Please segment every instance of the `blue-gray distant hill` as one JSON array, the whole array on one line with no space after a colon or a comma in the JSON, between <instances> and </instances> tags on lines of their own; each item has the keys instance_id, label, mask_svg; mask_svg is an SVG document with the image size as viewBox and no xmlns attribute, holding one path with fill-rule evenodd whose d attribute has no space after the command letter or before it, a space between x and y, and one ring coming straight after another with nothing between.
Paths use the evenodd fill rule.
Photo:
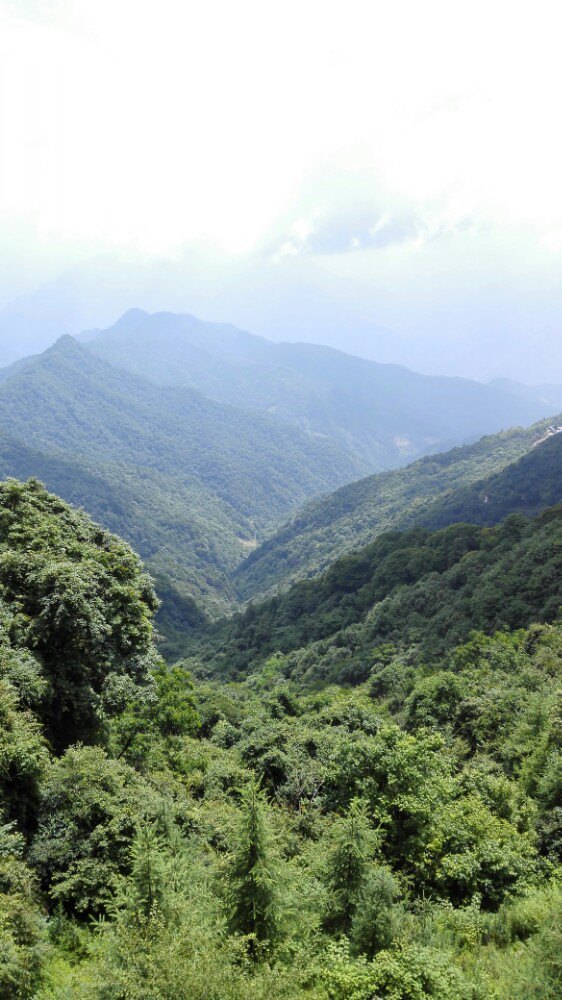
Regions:
<instances>
[{"instance_id":1,"label":"blue-gray distant hill","mask_svg":"<svg viewBox=\"0 0 562 1000\"><path fill-rule=\"evenodd\" d=\"M190 315L165 312L151 314L135 309L128 312L111 328L86 334L88 348L112 364L164 386L189 386L217 401L272 415L342 446L359 467L359 474L397 467L421 455L444 449L514 425L527 425L557 410L539 397L526 398L496 386L487 386L467 379L421 375L400 366L364 360L330 348L302 343L273 343L229 325L204 322Z\"/></svg>"},{"instance_id":2,"label":"blue-gray distant hill","mask_svg":"<svg viewBox=\"0 0 562 1000\"><path fill-rule=\"evenodd\" d=\"M552 383L545 383L531 386L506 378L497 378L489 383L489 386L509 393L522 399L542 402L552 413L562 411L562 384Z\"/></svg>"}]
</instances>

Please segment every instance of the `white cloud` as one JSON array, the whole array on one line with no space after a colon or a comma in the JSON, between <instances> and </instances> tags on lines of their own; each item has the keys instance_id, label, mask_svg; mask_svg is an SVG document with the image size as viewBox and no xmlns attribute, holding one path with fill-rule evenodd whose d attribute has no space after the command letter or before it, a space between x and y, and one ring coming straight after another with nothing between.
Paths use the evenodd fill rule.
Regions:
<instances>
[{"instance_id":1,"label":"white cloud","mask_svg":"<svg viewBox=\"0 0 562 1000\"><path fill-rule=\"evenodd\" d=\"M2 67L0 214L17 213L50 238L128 244L158 252L192 238L211 238L232 249L250 248L264 235L309 173L327 162L360 171L367 164L376 184L414 205L436 204L439 214L452 218L479 215L552 228L552 219L562 221L562 150L557 127L560 74L556 3L411 2L256 0L209 0L204 5L172 0L151 4L130 0L84 0L62 3L36 1L3 4Z\"/></svg>"}]
</instances>

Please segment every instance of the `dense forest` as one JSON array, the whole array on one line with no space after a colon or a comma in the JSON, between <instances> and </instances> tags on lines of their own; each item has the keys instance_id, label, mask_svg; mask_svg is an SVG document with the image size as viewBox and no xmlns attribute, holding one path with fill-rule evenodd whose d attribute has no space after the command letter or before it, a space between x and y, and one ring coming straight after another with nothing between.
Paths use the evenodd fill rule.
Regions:
<instances>
[{"instance_id":1,"label":"dense forest","mask_svg":"<svg viewBox=\"0 0 562 1000\"><path fill-rule=\"evenodd\" d=\"M350 483L331 494L312 501L252 552L234 571L233 581L241 598L247 601L284 588L296 580L317 574L339 557L370 542L381 532L421 524L430 527L442 527L463 519L482 524L494 524L515 509L530 514L538 512L545 504L559 502L557 492L562 474L562 439L551 431L562 426L562 415L538 423L528 428L515 428L485 437L473 444L425 457L402 469L390 471ZM547 478L551 485L547 499L545 485Z\"/></svg>"},{"instance_id":2,"label":"dense forest","mask_svg":"<svg viewBox=\"0 0 562 1000\"><path fill-rule=\"evenodd\" d=\"M43 354L20 361L0 373L0 477L39 478L53 492L86 511L101 525L126 539L141 556L155 580L161 602L156 624L165 641L161 648L169 660L180 654L188 630L239 609L246 602L327 566L338 555L405 521L438 495L500 469L524 453L546 432L545 420L529 429L507 432L410 467L365 480L319 502L320 526L310 523L308 508L284 529L280 526L305 502L372 468L402 464L409 456L433 450L437 442L461 440L510 419L540 412L545 405L461 380L432 380L393 366L377 365L320 348L309 351L307 345L275 345L230 327L204 323L191 317L159 314L152 318L134 309L109 331L86 335L85 345L65 336ZM464 413L453 418L461 390L466 394ZM140 323L144 332L133 353L128 349ZM401 385L402 406L387 403ZM369 424L364 415L378 401ZM284 399L285 409L273 401Z\"/></svg>"},{"instance_id":3,"label":"dense forest","mask_svg":"<svg viewBox=\"0 0 562 1000\"><path fill-rule=\"evenodd\" d=\"M415 643L422 655L434 655L461 641L475 628L488 631L525 625L534 620L551 621L558 613L562 572L561 529L562 507L554 506L529 519L525 514L562 501L562 434L555 434L531 450L526 456L489 479L458 490L431 505L417 527L382 534L370 544L335 561L322 575L294 584L287 592L251 606L242 614L195 631L186 642L212 671L232 674L245 673L273 653L300 651L288 659L285 671L342 683L364 678L374 648L385 642ZM467 518L490 526L455 522L463 512L461 501L465 501ZM422 527L424 520L449 526L432 531ZM511 510L506 519L494 527L495 520Z\"/></svg>"},{"instance_id":4,"label":"dense forest","mask_svg":"<svg viewBox=\"0 0 562 1000\"><path fill-rule=\"evenodd\" d=\"M556 1000L562 989L560 860L562 844L560 685L562 661L562 631L556 615L560 598L560 508L530 518L512 513L496 527L458 525L432 532L422 528L387 534L308 585L321 632L332 629L326 671L316 643L299 651L307 609L285 594L284 622L273 619L274 642L258 637L255 623L273 613L271 601L235 623L238 647L254 650L248 662L227 645L232 670L199 651L195 680L182 662L166 666L156 651L152 621L158 604L151 582L130 547L33 481L8 481L0 487L0 794L0 995L7 1000L338 1000L528 1000ZM358 630L352 670L337 667L337 649L349 661L353 628ZM310 653L317 666L299 663Z\"/></svg>"},{"instance_id":5,"label":"dense forest","mask_svg":"<svg viewBox=\"0 0 562 1000\"><path fill-rule=\"evenodd\" d=\"M286 594L248 608L243 614L195 633L187 641L213 674L245 674L273 653L294 653L283 667L288 676L305 674L306 678L343 683L362 680L379 647L389 642L409 647L415 644L421 658L438 655L467 637L474 628L488 631L555 619L559 610L562 573L562 506L549 508L532 521L514 513L494 529L461 524L432 533L420 528L385 534L370 546L336 562L322 577L294 585Z\"/></svg>"},{"instance_id":6,"label":"dense forest","mask_svg":"<svg viewBox=\"0 0 562 1000\"><path fill-rule=\"evenodd\" d=\"M165 390L108 365L68 336L42 355L19 367L0 386L0 470L4 476L38 477L61 496L81 506L106 527L127 538L143 556L158 582L164 603L159 627L169 635L177 628L186 629L204 613L222 614L237 604L228 574L256 543L299 503L354 476L358 469L351 459L324 439L315 438L272 418L221 405L189 389Z\"/></svg>"}]
</instances>

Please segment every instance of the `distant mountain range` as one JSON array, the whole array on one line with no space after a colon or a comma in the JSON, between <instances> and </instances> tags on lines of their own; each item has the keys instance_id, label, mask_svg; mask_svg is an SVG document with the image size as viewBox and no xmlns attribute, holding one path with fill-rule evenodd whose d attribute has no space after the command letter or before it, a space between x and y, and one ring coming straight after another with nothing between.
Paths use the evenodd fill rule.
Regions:
<instances>
[{"instance_id":1,"label":"distant mountain range","mask_svg":"<svg viewBox=\"0 0 562 1000\"><path fill-rule=\"evenodd\" d=\"M125 314L111 329L86 334L88 348L111 363L162 385L192 387L217 401L275 415L311 434L327 438L347 452L362 473L396 467L420 455L439 450L515 424L528 424L557 409L539 396L527 398L494 386L490 387L471 380L420 375L402 367L368 361L326 347L289 343L276 344L227 325L207 323L188 315L165 313L148 314L136 309Z\"/></svg>"},{"instance_id":2,"label":"distant mountain range","mask_svg":"<svg viewBox=\"0 0 562 1000\"><path fill-rule=\"evenodd\" d=\"M7 302L8 289L1 287L3 305L0 309L0 364L4 366L21 357L44 350L63 334L77 336L85 329L108 326L132 304L152 313L163 308L175 313L188 313L221 322L229 322L274 341L304 342L330 346L380 362L399 363L415 371L432 374L461 375L486 381L501 374L528 383L562 382L562 339L557 333L555 316L560 312L554 258L548 262L552 270L550 294L529 296L524 276L521 287L488 282L485 294L467 292L475 276L462 275L462 262L452 263L447 281L460 282L464 290L454 306L445 284L427 284L420 274L407 293L392 264L388 273L377 248L369 254L347 254L346 260L360 265L355 277L331 266L335 258L309 253L278 257L279 235L254 253L231 255L201 244L182 247L172 258L143 258L106 253L78 261L70 268Z\"/></svg>"},{"instance_id":3,"label":"distant mountain range","mask_svg":"<svg viewBox=\"0 0 562 1000\"><path fill-rule=\"evenodd\" d=\"M158 622L170 648L187 628L240 606L240 602L287 586L293 579L319 572L328 562L407 516L410 496L412 516L444 490L466 486L524 454L545 431L546 423L528 431L517 431L392 472L355 482L365 471L402 466L408 460L513 424L528 424L549 410L550 399L525 398L519 392L460 379L426 377L396 366L365 361L334 350L303 344L275 344L227 325L205 323L190 316L130 310L109 330L85 332L80 342L66 335L41 355L18 360L0 373L0 475L22 478L33 476L135 545L155 577L163 603ZM328 494L297 514L305 501Z\"/></svg>"}]
</instances>

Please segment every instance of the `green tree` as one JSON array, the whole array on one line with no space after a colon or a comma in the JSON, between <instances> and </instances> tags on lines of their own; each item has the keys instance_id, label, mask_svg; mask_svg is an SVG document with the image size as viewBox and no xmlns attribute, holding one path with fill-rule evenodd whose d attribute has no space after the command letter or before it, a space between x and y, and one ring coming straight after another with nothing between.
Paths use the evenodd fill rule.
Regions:
<instances>
[{"instance_id":1,"label":"green tree","mask_svg":"<svg viewBox=\"0 0 562 1000\"><path fill-rule=\"evenodd\" d=\"M169 667L161 662L156 665L147 684L141 687L130 678L112 676L104 688L104 706L110 718L108 745L118 759L123 758L138 767L143 767L157 745L170 749L183 736L194 736L199 729L200 721L196 706L193 682L189 673L179 665Z\"/></svg>"},{"instance_id":2,"label":"green tree","mask_svg":"<svg viewBox=\"0 0 562 1000\"><path fill-rule=\"evenodd\" d=\"M247 937L250 955L255 960L274 946L280 935L280 907L278 887L278 875L274 861L264 796L257 782L252 781L243 792L242 805L242 815L234 850L227 873L228 891L229 925L230 931Z\"/></svg>"},{"instance_id":3,"label":"green tree","mask_svg":"<svg viewBox=\"0 0 562 1000\"><path fill-rule=\"evenodd\" d=\"M336 822L332 834L332 846L327 858L324 877L328 892L327 905L323 923L330 932L348 934L351 929L353 919L372 859L374 838L367 818L365 804L355 798L351 803L346 816Z\"/></svg>"},{"instance_id":4,"label":"green tree","mask_svg":"<svg viewBox=\"0 0 562 1000\"><path fill-rule=\"evenodd\" d=\"M536 877L536 852L529 834L517 830L508 820L496 817L477 795L470 794L444 805L436 813L426 855L420 866L420 874L427 887L437 891L457 905L469 904L476 894L481 898L483 908L493 910L497 908L506 894L525 887Z\"/></svg>"},{"instance_id":5,"label":"green tree","mask_svg":"<svg viewBox=\"0 0 562 1000\"><path fill-rule=\"evenodd\" d=\"M168 895L166 883L166 870L164 858L164 844L155 823L142 824L137 831L131 847L131 872L130 881L132 888L131 905L136 918L142 924L148 924L155 916L166 917Z\"/></svg>"},{"instance_id":6,"label":"green tree","mask_svg":"<svg viewBox=\"0 0 562 1000\"><path fill-rule=\"evenodd\" d=\"M21 831L28 834L34 829L39 801L39 791L40 781L47 766L48 757L46 748L39 724L30 711L19 709L14 689L8 682L0 679L0 793L5 819L16 820Z\"/></svg>"},{"instance_id":7,"label":"green tree","mask_svg":"<svg viewBox=\"0 0 562 1000\"><path fill-rule=\"evenodd\" d=\"M130 847L138 825L144 818L153 819L160 811L162 802L157 793L131 768L122 762L110 759L101 747L72 747L59 759L52 762L42 789L38 831L32 843L30 856L53 903L61 903L67 912L83 915L101 914L112 899L119 876L130 872Z\"/></svg>"},{"instance_id":8,"label":"green tree","mask_svg":"<svg viewBox=\"0 0 562 1000\"><path fill-rule=\"evenodd\" d=\"M399 894L398 887L391 873L386 868L377 868L369 876L360 894L353 920L351 938L354 951L366 955L370 960L380 950L389 948L393 940L396 924L395 904Z\"/></svg>"},{"instance_id":9,"label":"green tree","mask_svg":"<svg viewBox=\"0 0 562 1000\"><path fill-rule=\"evenodd\" d=\"M0 596L10 611L9 630L19 648L32 652L42 665L46 689L41 701L40 714L50 741L59 750L78 740L91 741L97 737L100 725L101 693L111 674L127 675L139 684L146 683L153 657L152 617L158 605L151 581L142 570L139 559L126 543L99 528L83 512L77 511L49 493L35 479L24 484L11 480L0 485Z\"/></svg>"},{"instance_id":10,"label":"green tree","mask_svg":"<svg viewBox=\"0 0 562 1000\"><path fill-rule=\"evenodd\" d=\"M12 825L0 826L0 995L3 1000L26 1000L34 995L39 984L46 947L45 924L38 904L35 881L32 872L23 859L24 842L22 836L14 832Z\"/></svg>"}]
</instances>

